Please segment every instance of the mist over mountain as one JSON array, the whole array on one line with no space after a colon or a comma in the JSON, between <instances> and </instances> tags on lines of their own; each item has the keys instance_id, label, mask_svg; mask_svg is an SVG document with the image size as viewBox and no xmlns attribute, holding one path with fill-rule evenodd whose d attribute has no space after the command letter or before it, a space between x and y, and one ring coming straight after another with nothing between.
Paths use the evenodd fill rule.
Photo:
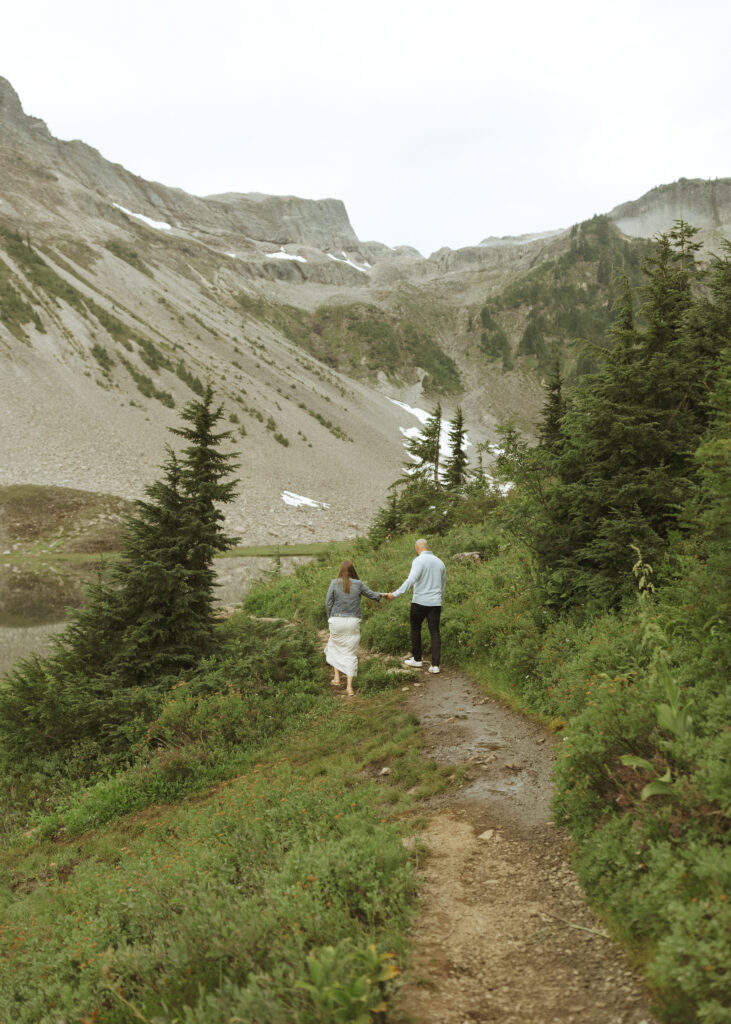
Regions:
<instances>
[{"instance_id":1,"label":"mist over mountain","mask_svg":"<svg viewBox=\"0 0 731 1024\"><path fill-rule=\"evenodd\" d=\"M41 119L27 116L11 84L0 77L0 431L3 438L0 483L60 484L136 498L155 476L180 408L210 378L223 400L240 459L241 493L228 525L247 542L349 536L364 529L404 464L403 432L420 424L405 406L428 410L439 399L448 415L461 404L472 443L495 440L497 425L511 417L529 433L544 399L540 383L547 360L560 350L573 367L570 340L582 331L600 330L611 314L611 274L625 264L637 271L646 240L681 216L697 227L711 251L731 229L731 178L711 182L682 179L620 206L595 222L517 238L487 238L471 247L430 254L357 239L342 200L230 193L201 198L136 176L81 141L56 140ZM558 279L580 318L572 320L551 289ZM310 499L314 504L289 504L283 492Z\"/></svg>"}]
</instances>

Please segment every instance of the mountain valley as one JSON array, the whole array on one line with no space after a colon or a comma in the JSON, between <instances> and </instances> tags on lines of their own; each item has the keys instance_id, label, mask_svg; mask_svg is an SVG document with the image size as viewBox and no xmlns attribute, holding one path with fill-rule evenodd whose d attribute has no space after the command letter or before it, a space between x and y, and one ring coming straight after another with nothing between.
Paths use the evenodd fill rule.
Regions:
<instances>
[{"instance_id":1,"label":"mountain valley","mask_svg":"<svg viewBox=\"0 0 731 1024\"><path fill-rule=\"evenodd\" d=\"M232 193L201 198L135 176L82 142L55 140L41 120L26 115L10 83L0 78L0 433L3 439L0 484L52 484L135 499L154 478L182 406L211 379L225 407L233 443L240 456L240 489L227 525L247 543L346 538L363 532L404 465L403 433L420 425L419 413L440 401L447 419L461 405L472 446L496 441L498 425L511 418L530 437L543 401L542 378L557 353L570 374L590 368L572 343L576 336L598 341L611 318L613 276L623 269L638 289L646 238L683 216L700 229L710 252L731 226L731 179L675 182L584 224L536 236L494 239L457 251L442 249L426 258L407 245L396 248L357 239L342 201Z\"/></svg>"}]
</instances>

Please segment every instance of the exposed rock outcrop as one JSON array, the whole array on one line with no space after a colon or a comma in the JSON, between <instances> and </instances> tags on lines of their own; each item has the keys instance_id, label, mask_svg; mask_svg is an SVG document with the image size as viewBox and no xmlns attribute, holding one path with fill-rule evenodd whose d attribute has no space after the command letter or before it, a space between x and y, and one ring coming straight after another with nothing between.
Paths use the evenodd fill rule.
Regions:
<instances>
[{"instance_id":1,"label":"exposed rock outcrop","mask_svg":"<svg viewBox=\"0 0 731 1024\"><path fill-rule=\"evenodd\" d=\"M675 182L654 188L638 199L618 205L609 213L609 217L623 233L636 237L652 237L671 228L676 220L682 219L701 230L704 240L713 247L722 236L731 237L731 178L708 180L682 178Z\"/></svg>"},{"instance_id":2,"label":"exposed rock outcrop","mask_svg":"<svg viewBox=\"0 0 731 1024\"><path fill-rule=\"evenodd\" d=\"M67 207L70 203L88 213L90 196L96 197L100 212L109 217L108 205L117 204L177 229L220 235L237 235L278 245L305 244L327 251L358 251L359 244L342 201L335 199L310 200L296 197L230 193L201 198L136 176L120 165L107 161L96 149L79 141L62 141L54 138L43 121L25 115L18 95L6 79L0 77L0 138L7 149L16 152L16 177L35 176L49 192L63 195ZM25 203L26 213L32 213L33 205Z\"/></svg>"}]
</instances>

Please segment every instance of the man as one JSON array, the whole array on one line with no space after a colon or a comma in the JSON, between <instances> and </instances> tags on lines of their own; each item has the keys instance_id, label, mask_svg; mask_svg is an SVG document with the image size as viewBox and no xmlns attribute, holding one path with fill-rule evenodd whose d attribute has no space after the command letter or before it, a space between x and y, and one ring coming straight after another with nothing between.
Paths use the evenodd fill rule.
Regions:
<instances>
[{"instance_id":1,"label":"man","mask_svg":"<svg viewBox=\"0 0 731 1024\"><path fill-rule=\"evenodd\" d=\"M422 667L422 647L421 630L424 619L427 620L430 635L432 663L428 671L437 675L440 671L441 642L440 631L441 608L446 580L446 569L444 564L429 548L427 541L422 538L415 542L417 557L413 560L409 576L397 590L387 595L389 599L401 596L413 586L413 595L410 613L411 643L412 647L411 657L405 659L405 664L410 667Z\"/></svg>"}]
</instances>

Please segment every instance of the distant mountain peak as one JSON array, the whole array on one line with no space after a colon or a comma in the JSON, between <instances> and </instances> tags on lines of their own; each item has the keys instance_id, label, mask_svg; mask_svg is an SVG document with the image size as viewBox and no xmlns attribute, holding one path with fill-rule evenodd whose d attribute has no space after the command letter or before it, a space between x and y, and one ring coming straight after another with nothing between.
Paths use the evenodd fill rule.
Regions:
<instances>
[{"instance_id":1,"label":"distant mountain peak","mask_svg":"<svg viewBox=\"0 0 731 1024\"><path fill-rule=\"evenodd\" d=\"M669 230L677 219L681 219L707 233L731 236L731 177L713 179L681 178L672 183L658 186L650 190L639 198L619 205L609 212L608 216L624 234L636 237L651 237L660 232Z\"/></svg>"},{"instance_id":2,"label":"distant mountain peak","mask_svg":"<svg viewBox=\"0 0 731 1024\"><path fill-rule=\"evenodd\" d=\"M30 129L41 129L48 135L46 123L40 119L26 115L23 109L19 95L8 80L0 76L0 130L5 125L25 133Z\"/></svg>"}]
</instances>

